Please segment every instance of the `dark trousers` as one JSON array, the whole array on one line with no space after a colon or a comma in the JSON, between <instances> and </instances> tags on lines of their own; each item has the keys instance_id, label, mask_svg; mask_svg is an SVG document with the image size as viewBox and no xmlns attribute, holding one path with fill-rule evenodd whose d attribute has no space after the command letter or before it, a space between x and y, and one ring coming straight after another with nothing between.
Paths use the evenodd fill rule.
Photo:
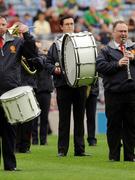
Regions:
<instances>
[{"instance_id":1,"label":"dark trousers","mask_svg":"<svg viewBox=\"0 0 135 180\"><path fill-rule=\"evenodd\" d=\"M12 125L8 123L6 118L5 115L5 114L2 107L0 105L0 135L2 139L2 152L4 165L4 169L6 170L11 169L16 167L16 160L14 152L15 146L15 134L16 136L15 130L15 126Z\"/></svg>"},{"instance_id":2,"label":"dark trousers","mask_svg":"<svg viewBox=\"0 0 135 180\"><path fill-rule=\"evenodd\" d=\"M31 142L32 126L32 121L28 121L30 122L26 122L22 124L17 124L16 127L16 151L21 152L26 152L30 150Z\"/></svg>"},{"instance_id":3,"label":"dark trousers","mask_svg":"<svg viewBox=\"0 0 135 180\"><path fill-rule=\"evenodd\" d=\"M97 100L97 96L95 95L90 94L87 99L86 102L86 118L87 122L86 120L87 126L87 133L88 135L87 140L89 144L91 142L89 141L95 140L95 136L96 124L96 110Z\"/></svg>"},{"instance_id":4,"label":"dark trousers","mask_svg":"<svg viewBox=\"0 0 135 180\"><path fill-rule=\"evenodd\" d=\"M73 109L74 129L74 149L75 153L82 153L85 151L84 138L84 113L85 109L86 93L86 87L74 88L70 88L72 87L64 86L66 87L62 87L56 88L57 92L57 101L59 113L59 120L58 139L58 153L62 152L63 153L66 155L68 151L69 146L70 128L70 123L71 109L71 105L73 105Z\"/></svg>"},{"instance_id":5,"label":"dark trousers","mask_svg":"<svg viewBox=\"0 0 135 180\"><path fill-rule=\"evenodd\" d=\"M120 154L121 140L123 141L124 155L124 160L127 161L132 161L135 156L134 152L135 146L135 92L130 93L112 94L106 92L105 95L105 102L106 108L105 106L106 111L107 121L107 138L109 149L109 159L114 159L119 161L120 159Z\"/></svg>"},{"instance_id":6,"label":"dark trousers","mask_svg":"<svg viewBox=\"0 0 135 180\"><path fill-rule=\"evenodd\" d=\"M39 105L41 109L41 111L40 118L36 118L33 122L32 138L32 141L38 143L38 119L40 119L40 125L39 123L40 127L39 129L40 133L39 131L40 144L44 144L47 143L47 133L48 127L47 129L48 125L48 116L50 107L51 93L49 92L44 92L40 93L37 93L37 99L39 103Z\"/></svg>"}]
</instances>

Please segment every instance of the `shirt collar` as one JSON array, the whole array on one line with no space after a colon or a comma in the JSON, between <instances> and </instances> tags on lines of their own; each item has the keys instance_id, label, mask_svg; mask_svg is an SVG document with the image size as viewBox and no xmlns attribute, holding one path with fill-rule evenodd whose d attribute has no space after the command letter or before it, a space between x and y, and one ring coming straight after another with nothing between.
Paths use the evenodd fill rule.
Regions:
<instances>
[{"instance_id":1,"label":"shirt collar","mask_svg":"<svg viewBox=\"0 0 135 180\"><path fill-rule=\"evenodd\" d=\"M5 38L5 34L2 36L5 41L6 36Z\"/></svg>"},{"instance_id":2,"label":"shirt collar","mask_svg":"<svg viewBox=\"0 0 135 180\"><path fill-rule=\"evenodd\" d=\"M5 33L3 36L0 37L5 41Z\"/></svg>"},{"instance_id":3,"label":"shirt collar","mask_svg":"<svg viewBox=\"0 0 135 180\"><path fill-rule=\"evenodd\" d=\"M115 41L114 42L115 46L119 49L120 44ZM125 46L126 48L126 43L124 44Z\"/></svg>"}]
</instances>

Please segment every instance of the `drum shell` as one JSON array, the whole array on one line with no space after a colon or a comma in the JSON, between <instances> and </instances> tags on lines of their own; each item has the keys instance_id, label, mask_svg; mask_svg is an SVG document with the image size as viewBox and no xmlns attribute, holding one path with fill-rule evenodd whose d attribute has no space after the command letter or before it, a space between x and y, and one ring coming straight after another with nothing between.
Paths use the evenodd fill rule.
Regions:
<instances>
[{"instance_id":1,"label":"drum shell","mask_svg":"<svg viewBox=\"0 0 135 180\"><path fill-rule=\"evenodd\" d=\"M31 120L40 115L41 109L40 111L39 105L34 94L33 88L29 86L22 86L13 89L9 91L8 91L1 96L0 99L6 115L9 123L12 124L19 123L23 123Z\"/></svg>"}]
</instances>

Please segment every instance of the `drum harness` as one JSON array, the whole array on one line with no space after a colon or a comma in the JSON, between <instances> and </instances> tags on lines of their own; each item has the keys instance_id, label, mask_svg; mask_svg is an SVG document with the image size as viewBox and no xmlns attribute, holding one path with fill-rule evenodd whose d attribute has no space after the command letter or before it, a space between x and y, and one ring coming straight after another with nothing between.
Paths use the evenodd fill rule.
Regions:
<instances>
[{"instance_id":1,"label":"drum harness","mask_svg":"<svg viewBox=\"0 0 135 180\"><path fill-rule=\"evenodd\" d=\"M58 50L58 54L59 62L56 62L55 65L57 67L59 67L59 65L62 70L63 74L65 74L63 69L62 66L62 62L61 58L62 60L61 52L62 42L64 35L63 36L59 38L60 37L56 37L56 40L54 42L56 46L57 52Z\"/></svg>"}]
</instances>

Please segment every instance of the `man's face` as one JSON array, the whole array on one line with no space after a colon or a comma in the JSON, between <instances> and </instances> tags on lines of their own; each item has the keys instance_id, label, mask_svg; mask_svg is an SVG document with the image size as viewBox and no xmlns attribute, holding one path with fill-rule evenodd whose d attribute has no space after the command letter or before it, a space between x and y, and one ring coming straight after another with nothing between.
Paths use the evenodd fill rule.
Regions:
<instances>
[{"instance_id":1,"label":"man's face","mask_svg":"<svg viewBox=\"0 0 135 180\"><path fill-rule=\"evenodd\" d=\"M7 23L5 19L4 18L0 18L0 36L1 36L6 33L7 29Z\"/></svg>"},{"instance_id":2,"label":"man's face","mask_svg":"<svg viewBox=\"0 0 135 180\"><path fill-rule=\"evenodd\" d=\"M125 43L128 37L128 26L126 24L122 23L119 24L118 23L113 32L113 36L115 41L120 44L121 43Z\"/></svg>"},{"instance_id":3,"label":"man's face","mask_svg":"<svg viewBox=\"0 0 135 180\"><path fill-rule=\"evenodd\" d=\"M74 20L71 18L67 18L69 19L65 19L63 22L63 26L62 24L60 27L64 34L65 33L73 33L74 31Z\"/></svg>"}]
</instances>

